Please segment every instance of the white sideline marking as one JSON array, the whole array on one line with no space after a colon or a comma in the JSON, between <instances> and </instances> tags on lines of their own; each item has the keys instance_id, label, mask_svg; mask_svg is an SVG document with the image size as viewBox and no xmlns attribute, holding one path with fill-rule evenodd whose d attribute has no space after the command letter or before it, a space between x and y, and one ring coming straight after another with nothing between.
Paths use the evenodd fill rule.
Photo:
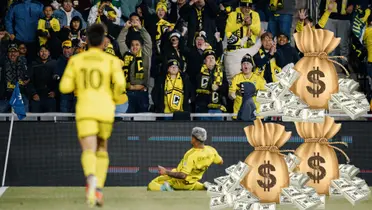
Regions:
<instances>
[{"instance_id":1,"label":"white sideline marking","mask_svg":"<svg viewBox=\"0 0 372 210\"><path fill-rule=\"evenodd\" d=\"M0 187L0 197L3 195L8 188L9 187Z\"/></svg>"}]
</instances>

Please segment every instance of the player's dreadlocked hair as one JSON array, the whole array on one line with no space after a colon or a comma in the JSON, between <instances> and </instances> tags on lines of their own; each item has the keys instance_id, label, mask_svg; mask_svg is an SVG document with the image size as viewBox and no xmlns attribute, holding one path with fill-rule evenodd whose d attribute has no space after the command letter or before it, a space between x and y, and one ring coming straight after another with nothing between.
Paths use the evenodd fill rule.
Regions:
<instances>
[{"instance_id":1,"label":"player's dreadlocked hair","mask_svg":"<svg viewBox=\"0 0 372 210\"><path fill-rule=\"evenodd\" d=\"M105 37L106 27L102 24L92 24L87 30L87 37L89 45L93 47L97 47L101 45L103 42Z\"/></svg>"}]
</instances>

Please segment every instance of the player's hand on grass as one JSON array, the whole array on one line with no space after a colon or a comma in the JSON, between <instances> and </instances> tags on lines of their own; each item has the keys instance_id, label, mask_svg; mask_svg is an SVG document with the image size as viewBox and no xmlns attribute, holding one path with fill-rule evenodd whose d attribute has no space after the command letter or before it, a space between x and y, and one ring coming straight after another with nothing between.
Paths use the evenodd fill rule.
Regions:
<instances>
[{"instance_id":1,"label":"player's hand on grass","mask_svg":"<svg viewBox=\"0 0 372 210\"><path fill-rule=\"evenodd\" d=\"M160 176L161 175L166 175L167 170L163 167L162 166L158 166Z\"/></svg>"}]
</instances>

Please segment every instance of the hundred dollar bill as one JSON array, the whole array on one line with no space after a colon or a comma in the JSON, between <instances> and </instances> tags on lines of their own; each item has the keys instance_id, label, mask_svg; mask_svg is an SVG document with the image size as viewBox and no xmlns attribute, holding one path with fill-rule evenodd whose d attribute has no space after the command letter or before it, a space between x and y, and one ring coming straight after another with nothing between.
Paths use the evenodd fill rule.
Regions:
<instances>
[{"instance_id":1,"label":"hundred dollar bill","mask_svg":"<svg viewBox=\"0 0 372 210\"><path fill-rule=\"evenodd\" d=\"M300 190L303 194L310 195L311 195L317 192L316 191L314 188L307 186L303 186L305 187L299 188L297 189Z\"/></svg>"},{"instance_id":2,"label":"hundred dollar bill","mask_svg":"<svg viewBox=\"0 0 372 210\"><path fill-rule=\"evenodd\" d=\"M229 207L232 206L233 200L232 202L232 197L229 195L224 195L222 196L216 197L212 197L210 201L210 209L213 210L224 209Z\"/></svg>"},{"instance_id":3,"label":"hundred dollar bill","mask_svg":"<svg viewBox=\"0 0 372 210\"><path fill-rule=\"evenodd\" d=\"M273 97L278 100L282 100L284 96L288 91L288 88L279 82L274 88L272 91Z\"/></svg>"},{"instance_id":4,"label":"hundred dollar bill","mask_svg":"<svg viewBox=\"0 0 372 210\"><path fill-rule=\"evenodd\" d=\"M256 97L256 101L260 103L265 103L270 102L274 99L272 99L272 93L270 91L266 91L260 90L257 93Z\"/></svg>"},{"instance_id":5,"label":"hundred dollar bill","mask_svg":"<svg viewBox=\"0 0 372 210\"><path fill-rule=\"evenodd\" d=\"M371 194L371 191L368 185L367 184L363 184L365 185L359 186L355 189L363 191L364 192L369 195Z\"/></svg>"},{"instance_id":6,"label":"hundred dollar bill","mask_svg":"<svg viewBox=\"0 0 372 210\"><path fill-rule=\"evenodd\" d=\"M291 172L300 164L301 160L300 158L295 155L291 153L287 153L289 154L285 156L285 161L287 165L289 173L290 172Z\"/></svg>"},{"instance_id":7,"label":"hundred dollar bill","mask_svg":"<svg viewBox=\"0 0 372 210\"><path fill-rule=\"evenodd\" d=\"M299 190L293 186L288 186L290 187L284 188L282 189L282 193L287 197L289 197L293 202L296 198L297 199L305 197L308 197Z\"/></svg>"},{"instance_id":8,"label":"hundred dollar bill","mask_svg":"<svg viewBox=\"0 0 372 210\"><path fill-rule=\"evenodd\" d=\"M233 210L250 210L253 203L245 201L238 201L234 203Z\"/></svg>"},{"instance_id":9,"label":"hundred dollar bill","mask_svg":"<svg viewBox=\"0 0 372 210\"><path fill-rule=\"evenodd\" d=\"M222 186L218 185L212 185L208 187L207 190L207 194L212 197L215 196L222 196L224 193Z\"/></svg>"},{"instance_id":10,"label":"hundred dollar bill","mask_svg":"<svg viewBox=\"0 0 372 210\"><path fill-rule=\"evenodd\" d=\"M313 209L314 208L321 204L321 201L319 197L317 196L314 196L310 197L305 197L297 199L294 200L294 204L297 205L295 206L301 210Z\"/></svg>"},{"instance_id":11,"label":"hundred dollar bill","mask_svg":"<svg viewBox=\"0 0 372 210\"><path fill-rule=\"evenodd\" d=\"M353 119L354 120L362 116L363 115L368 114L366 113L370 110L369 109L356 105L356 103L352 103L354 104L349 104L342 107L342 109L345 113L349 115L349 117Z\"/></svg>"},{"instance_id":12,"label":"hundred dollar bill","mask_svg":"<svg viewBox=\"0 0 372 210\"><path fill-rule=\"evenodd\" d=\"M342 192L339 190L331 186L329 188L329 196L332 198L343 198Z\"/></svg>"},{"instance_id":13,"label":"hundred dollar bill","mask_svg":"<svg viewBox=\"0 0 372 210\"><path fill-rule=\"evenodd\" d=\"M260 201L259 198L252 193L245 189L241 192L242 193L236 196L236 200L241 201L247 201L245 202L255 203Z\"/></svg>"},{"instance_id":14,"label":"hundred dollar bill","mask_svg":"<svg viewBox=\"0 0 372 210\"><path fill-rule=\"evenodd\" d=\"M297 96L296 95L292 95L291 98L290 98L284 102L284 106L289 107L291 107L299 109L304 108L308 108L308 105L304 102Z\"/></svg>"},{"instance_id":15,"label":"hundred dollar bill","mask_svg":"<svg viewBox=\"0 0 372 210\"><path fill-rule=\"evenodd\" d=\"M252 203L251 210L275 210L276 208L276 203L254 203L253 205Z\"/></svg>"},{"instance_id":16,"label":"hundred dollar bill","mask_svg":"<svg viewBox=\"0 0 372 210\"><path fill-rule=\"evenodd\" d=\"M222 184L222 188L225 192L229 193L233 192L236 187L239 186L240 182L239 178L234 176L232 176L230 175L226 181Z\"/></svg>"},{"instance_id":17,"label":"hundred dollar bill","mask_svg":"<svg viewBox=\"0 0 372 210\"><path fill-rule=\"evenodd\" d=\"M277 100L261 104L259 108L259 115L262 116L266 117L267 116L273 116L277 115L281 113L282 107L283 105L281 101Z\"/></svg>"},{"instance_id":18,"label":"hundred dollar bill","mask_svg":"<svg viewBox=\"0 0 372 210\"><path fill-rule=\"evenodd\" d=\"M274 90L274 88L280 83L278 82L270 82L272 83L267 83L265 84L265 88L270 92Z\"/></svg>"},{"instance_id":19,"label":"hundred dollar bill","mask_svg":"<svg viewBox=\"0 0 372 210\"><path fill-rule=\"evenodd\" d=\"M332 99L331 98L328 102L328 107L329 113L334 114L341 114L345 112L342 109L341 105L340 105L337 103Z\"/></svg>"},{"instance_id":20,"label":"hundred dollar bill","mask_svg":"<svg viewBox=\"0 0 372 210\"><path fill-rule=\"evenodd\" d=\"M356 92L351 93L347 94L349 93L344 93L350 98L356 100L360 100L366 98L365 94L364 94L360 92L354 91Z\"/></svg>"},{"instance_id":21,"label":"hundred dollar bill","mask_svg":"<svg viewBox=\"0 0 372 210\"><path fill-rule=\"evenodd\" d=\"M232 165L225 169L225 171L227 174L231 174L235 168L236 167L235 163L234 165Z\"/></svg>"},{"instance_id":22,"label":"hundred dollar bill","mask_svg":"<svg viewBox=\"0 0 372 210\"><path fill-rule=\"evenodd\" d=\"M302 187L311 179L306 175L302 173L292 173L289 175L290 179L290 185L293 186L301 188Z\"/></svg>"},{"instance_id":23,"label":"hundred dollar bill","mask_svg":"<svg viewBox=\"0 0 372 210\"><path fill-rule=\"evenodd\" d=\"M250 169L248 165L246 163L239 161L236 165L236 166L233 171L230 175L230 176L234 176L236 178L240 181L247 175Z\"/></svg>"},{"instance_id":24,"label":"hundred dollar bill","mask_svg":"<svg viewBox=\"0 0 372 210\"><path fill-rule=\"evenodd\" d=\"M350 180L350 181L353 186L358 186L356 187L362 186L366 184L365 180L362 179L358 177L354 177L354 178Z\"/></svg>"},{"instance_id":25,"label":"hundred dollar bill","mask_svg":"<svg viewBox=\"0 0 372 210\"><path fill-rule=\"evenodd\" d=\"M364 108L369 111L370 109L370 105L367 99L365 97L364 99L356 100L355 101L357 106Z\"/></svg>"},{"instance_id":26,"label":"hundred dollar bill","mask_svg":"<svg viewBox=\"0 0 372 210\"><path fill-rule=\"evenodd\" d=\"M348 95L342 92L338 92L340 93L333 94L331 95L331 99L335 102L342 107L343 107L349 104L354 104L355 102L352 98L348 97Z\"/></svg>"},{"instance_id":27,"label":"hundred dollar bill","mask_svg":"<svg viewBox=\"0 0 372 210\"><path fill-rule=\"evenodd\" d=\"M283 194L282 192L280 195L280 205L292 205L293 203L291 199Z\"/></svg>"},{"instance_id":28,"label":"hundred dollar bill","mask_svg":"<svg viewBox=\"0 0 372 210\"><path fill-rule=\"evenodd\" d=\"M206 181L206 182L203 183L204 187L207 189L212 186L215 185L211 183Z\"/></svg>"},{"instance_id":29,"label":"hundred dollar bill","mask_svg":"<svg viewBox=\"0 0 372 210\"><path fill-rule=\"evenodd\" d=\"M355 189L353 190L351 190L343 192L344 197L353 205L354 205L359 202L365 200L367 200L369 196L369 194L361 190Z\"/></svg>"},{"instance_id":30,"label":"hundred dollar bill","mask_svg":"<svg viewBox=\"0 0 372 210\"><path fill-rule=\"evenodd\" d=\"M340 91L348 93L352 93L356 90L358 89L359 85L359 83L351 79L347 79L341 78L343 79L339 79L338 84L339 82L339 87Z\"/></svg>"},{"instance_id":31,"label":"hundred dollar bill","mask_svg":"<svg viewBox=\"0 0 372 210\"><path fill-rule=\"evenodd\" d=\"M232 191L229 193L236 196L236 199L238 199L238 195L239 196L245 192L243 191L246 191L245 187L240 184L241 185L239 185Z\"/></svg>"},{"instance_id":32,"label":"hundred dollar bill","mask_svg":"<svg viewBox=\"0 0 372 210\"><path fill-rule=\"evenodd\" d=\"M229 175L225 176L223 176L215 178L214 180L216 184L221 185L228 179Z\"/></svg>"},{"instance_id":33,"label":"hundred dollar bill","mask_svg":"<svg viewBox=\"0 0 372 210\"><path fill-rule=\"evenodd\" d=\"M353 165L344 164L340 164L339 167L340 177L348 180L352 180L357 174L359 174L360 171L361 170Z\"/></svg>"},{"instance_id":34,"label":"hundred dollar bill","mask_svg":"<svg viewBox=\"0 0 372 210\"><path fill-rule=\"evenodd\" d=\"M282 72L286 72L292 70L296 71L297 70L293 69L294 67L294 63L290 63L288 64L282 68Z\"/></svg>"},{"instance_id":35,"label":"hundred dollar bill","mask_svg":"<svg viewBox=\"0 0 372 210\"><path fill-rule=\"evenodd\" d=\"M287 122L309 122L320 123L324 122L325 112L325 110L302 109L300 109L293 107L286 107L283 112L284 116L282 117L282 121Z\"/></svg>"},{"instance_id":36,"label":"hundred dollar bill","mask_svg":"<svg viewBox=\"0 0 372 210\"><path fill-rule=\"evenodd\" d=\"M277 79L278 79L281 84L288 88L290 88L295 81L300 77L300 73L293 69L294 68L290 68L286 71L281 71L280 73L276 74Z\"/></svg>"},{"instance_id":37,"label":"hundred dollar bill","mask_svg":"<svg viewBox=\"0 0 372 210\"><path fill-rule=\"evenodd\" d=\"M344 179L340 178L342 179L332 180L331 182L331 186L335 188L343 193L343 192L351 190L355 190L356 187L351 184L348 180Z\"/></svg>"},{"instance_id":38,"label":"hundred dollar bill","mask_svg":"<svg viewBox=\"0 0 372 210\"><path fill-rule=\"evenodd\" d=\"M326 195L319 195L315 193L319 198L321 202L317 207L316 209L325 209L326 197Z\"/></svg>"}]
</instances>

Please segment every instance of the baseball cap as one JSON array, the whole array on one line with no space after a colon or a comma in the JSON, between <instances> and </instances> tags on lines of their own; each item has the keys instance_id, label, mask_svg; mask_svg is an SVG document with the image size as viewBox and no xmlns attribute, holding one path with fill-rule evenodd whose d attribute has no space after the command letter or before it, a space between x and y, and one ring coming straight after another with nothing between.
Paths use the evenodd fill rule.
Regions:
<instances>
[{"instance_id":1,"label":"baseball cap","mask_svg":"<svg viewBox=\"0 0 372 210\"><path fill-rule=\"evenodd\" d=\"M9 45L8 48L8 52L13 51L18 51L18 45L14 43L13 43Z\"/></svg>"},{"instance_id":2,"label":"baseball cap","mask_svg":"<svg viewBox=\"0 0 372 210\"><path fill-rule=\"evenodd\" d=\"M212 49L206 49L203 53L203 58L205 59L207 56L212 55L215 57L216 57L215 51Z\"/></svg>"},{"instance_id":3,"label":"baseball cap","mask_svg":"<svg viewBox=\"0 0 372 210\"><path fill-rule=\"evenodd\" d=\"M252 6L252 0L240 0L240 6L245 6L249 7Z\"/></svg>"},{"instance_id":4,"label":"baseball cap","mask_svg":"<svg viewBox=\"0 0 372 210\"><path fill-rule=\"evenodd\" d=\"M179 67L179 62L175 59L171 59L169 60L168 61L168 68L174 65L177 65L175 66Z\"/></svg>"},{"instance_id":5,"label":"baseball cap","mask_svg":"<svg viewBox=\"0 0 372 210\"><path fill-rule=\"evenodd\" d=\"M241 64L245 62L248 62L252 64L253 66L254 64L254 62L252 56L248 54L247 54L242 58L241 63Z\"/></svg>"},{"instance_id":6,"label":"baseball cap","mask_svg":"<svg viewBox=\"0 0 372 210\"><path fill-rule=\"evenodd\" d=\"M198 140L202 142L206 141L207 139L207 132L204 128L198 127L194 127L192 130L192 136L196 138Z\"/></svg>"},{"instance_id":7,"label":"baseball cap","mask_svg":"<svg viewBox=\"0 0 372 210\"><path fill-rule=\"evenodd\" d=\"M72 47L72 43L71 40L67 40L62 43L62 48L66 47L70 47L71 48Z\"/></svg>"}]
</instances>

